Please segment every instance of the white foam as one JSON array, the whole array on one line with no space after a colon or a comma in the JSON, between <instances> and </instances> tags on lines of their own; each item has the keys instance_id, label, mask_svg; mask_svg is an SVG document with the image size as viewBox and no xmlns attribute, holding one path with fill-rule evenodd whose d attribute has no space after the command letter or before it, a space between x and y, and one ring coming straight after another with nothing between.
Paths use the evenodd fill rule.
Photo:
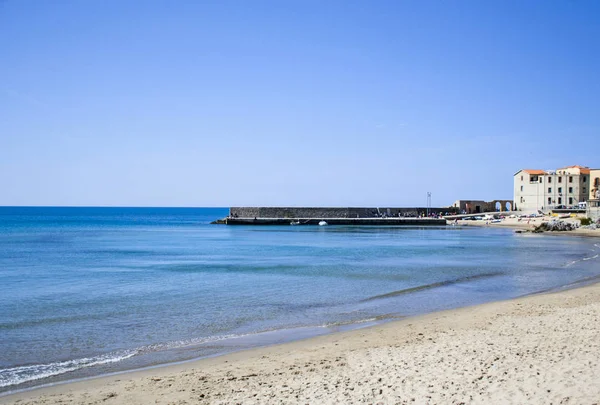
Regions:
<instances>
[{"instance_id":1,"label":"white foam","mask_svg":"<svg viewBox=\"0 0 600 405\"><path fill-rule=\"evenodd\" d=\"M85 358L46 364L40 364L16 367L7 369L0 369L0 387L22 384L23 383L62 374L80 369L97 365L112 363L121 361L136 355L139 351L126 351L98 356L90 358Z\"/></svg>"},{"instance_id":2,"label":"white foam","mask_svg":"<svg viewBox=\"0 0 600 405\"><path fill-rule=\"evenodd\" d=\"M255 333L239 334L233 334L214 336L206 338L195 338L184 340L172 341L170 342L153 344L142 347L136 350L139 352L153 352L172 349L186 348L187 347L201 345L207 343L219 342L220 341L232 339L242 338L260 333L259 331Z\"/></svg>"}]
</instances>

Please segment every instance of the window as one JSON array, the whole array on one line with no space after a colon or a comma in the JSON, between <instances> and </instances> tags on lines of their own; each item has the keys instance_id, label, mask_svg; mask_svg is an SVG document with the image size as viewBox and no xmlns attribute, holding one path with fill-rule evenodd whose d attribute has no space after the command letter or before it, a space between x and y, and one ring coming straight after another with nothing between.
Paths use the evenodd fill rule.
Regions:
<instances>
[{"instance_id":1,"label":"window","mask_svg":"<svg viewBox=\"0 0 600 405\"><path fill-rule=\"evenodd\" d=\"M522 177L524 176L521 176L521 180L522 182L524 178Z\"/></svg>"},{"instance_id":2,"label":"window","mask_svg":"<svg viewBox=\"0 0 600 405\"><path fill-rule=\"evenodd\" d=\"M560 196L558 199L558 203L559 205L562 204L562 199Z\"/></svg>"},{"instance_id":3,"label":"window","mask_svg":"<svg viewBox=\"0 0 600 405\"><path fill-rule=\"evenodd\" d=\"M583 182L586 183L587 181L587 176L583 176Z\"/></svg>"},{"instance_id":4,"label":"window","mask_svg":"<svg viewBox=\"0 0 600 405\"><path fill-rule=\"evenodd\" d=\"M562 192L562 187L558 187L558 193L561 194Z\"/></svg>"},{"instance_id":5,"label":"window","mask_svg":"<svg viewBox=\"0 0 600 405\"><path fill-rule=\"evenodd\" d=\"M548 197L547 200L547 204L550 205L552 204L551 197Z\"/></svg>"},{"instance_id":6,"label":"window","mask_svg":"<svg viewBox=\"0 0 600 405\"><path fill-rule=\"evenodd\" d=\"M548 193L552 193L552 188L550 187L548 187Z\"/></svg>"},{"instance_id":7,"label":"window","mask_svg":"<svg viewBox=\"0 0 600 405\"><path fill-rule=\"evenodd\" d=\"M594 180L594 187L600 187L600 178L596 177Z\"/></svg>"},{"instance_id":8,"label":"window","mask_svg":"<svg viewBox=\"0 0 600 405\"><path fill-rule=\"evenodd\" d=\"M587 188L585 187L583 187L583 193L586 194L587 192Z\"/></svg>"},{"instance_id":9,"label":"window","mask_svg":"<svg viewBox=\"0 0 600 405\"><path fill-rule=\"evenodd\" d=\"M558 177L558 183L562 183L562 177Z\"/></svg>"},{"instance_id":10,"label":"window","mask_svg":"<svg viewBox=\"0 0 600 405\"><path fill-rule=\"evenodd\" d=\"M521 192L525 191L524 190L524 186L521 186L520 189Z\"/></svg>"},{"instance_id":11,"label":"window","mask_svg":"<svg viewBox=\"0 0 600 405\"><path fill-rule=\"evenodd\" d=\"M534 182L538 182L538 176L536 175L531 175L530 178L530 182L532 183Z\"/></svg>"},{"instance_id":12,"label":"window","mask_svg":"<svg viewBox=\"0 0 600 405\"><path fill-rule=\"evenodd\" d=\"M569 187L568 190L569 193L573 193L573 187Z\"/></svg>"},{"instance_id":13,"label":"window","mask_svg":"<svg viewBox=\"0 0 600 405\"><path fill-rule=\"evenodd\" d=\"M569 197L569 205L572 205L573 203L573 198L571 197Z\"/></svg>"},{"instance_id":14,"label":"window","mask_svg":"<svg viewBox=\"0 0 600 405\"><path fill-rule=\"evenodd\" d=\"M547 180L548 183L551 183L552 181L552 177L548 177Z\"/></svg>"},{"instance_id":15,"label":"window","mask_svg":"<svg viewBox=\"0 0 600 405\"><path fill-rule=\"evenodd\" d=\"M571 176L569 176L569 183L572 183L573 181L573 177Z\"/></svg>"}]
</instances>

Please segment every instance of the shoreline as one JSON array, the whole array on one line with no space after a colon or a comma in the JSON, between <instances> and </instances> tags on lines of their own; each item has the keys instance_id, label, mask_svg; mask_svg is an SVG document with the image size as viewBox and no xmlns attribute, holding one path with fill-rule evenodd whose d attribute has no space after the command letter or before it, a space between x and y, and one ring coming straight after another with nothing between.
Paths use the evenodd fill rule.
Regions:
<instances>
[{"instance_id":1,"label":"shoreline","mask_svg":"<svg viewBox=\"0 0 600 405\"><path fill-rule=\"evenodd\" d=\"M412 397L418 401L504 401L521 402L534 399L539 402L558 401L568 397L577 404L600 395L600 387L595 389L594 378L600 371L600 344L592 338L600 331L597 320L600 315L600 283L586 286L420 315L354 330L335 333L213 357L37 388L0 397L0 404L19 403L38 404L65 401L76 403L104 402L109 403L173 403L177 400L201 403L340 402L382 401L409 402ZM514 365L517 370L508 378L491 372L498 368L509 372ZM559 327L573 322L586 328ZM470 378L457 380L452 377L456 373ZM521 365L531 362L529 370ZM431 361L436 352L440 359ZM441 366L446 372L435 372ZM571 352L572 356L565 356L564 351ZM586 352L585 361L579 355ZM540 345L550 349L542 351Z\"/></svg>"},{"instance_id":2,"label":"shoreline","mask_svg":"<svg viewBox=\"0 0 600 405\"><path fill-rule=\"evenodd\" d=\"M90 382L120 377L124 379L133 378L146 372L154 372L162 375L162 370L168 371L173 367L201 364L210 360L225 358L238 354L288 345L317 339L323 337L334 336L354 331L368 330L392 323L401 322L406 319L419 319L426 316L441 313L457 311L467 308L522 299L526 297L553 294L580 288L600 282L599 276L579 280L566 284L512 298L505 298L500 301L495 301L450 309L414 315L409 315L401 321L391 320L367 322L364 326L360 322L347 325L341 328L333 328L326 325L301 327L300 329L318 329L323 328L324 331L307 335L299 333L303 336L290 338L297 330L290 329L262 332L252 335L255 336L280 332L289 335L287 339L266 339L261 343L251 346L246 346L234 343L229 346L238 348L219 353L160 363L139 367L106 372L98 375L80 376L75 376L69 379L51 381L45 384L0 393L0 404L12 402L4 402L13 397L22 397L29 398L28 394L40 392L44 393L47 390L61 392L60 387L81 384L88 386ZM512 223L508 222L488 224L483 221L460 221L465 228L471 226L475 228L488 227L500 229L531 229L548 219L545 218L531 219L530 224L518 222ZM548 234L556 236L565 235L585 237L587 236L596 237L600 236L600 230L585 230L581 233L576 230L563 232L545 232L541 234ZM187 370L176 368L182 372ZM213 364L211 361L206 364Z\"/></svg>"}]
</instances>

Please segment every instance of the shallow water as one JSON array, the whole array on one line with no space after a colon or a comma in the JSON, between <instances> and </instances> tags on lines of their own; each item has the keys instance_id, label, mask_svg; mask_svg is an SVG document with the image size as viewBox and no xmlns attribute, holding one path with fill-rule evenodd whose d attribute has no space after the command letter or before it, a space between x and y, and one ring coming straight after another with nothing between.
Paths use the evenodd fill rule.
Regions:
<instances>
[{"instance_id":1,"label":"shallow water","mask_svg":"<svg viewBox=\"0 0 600 405\"><path fill-rule=\"evenodd\" d=\"M600 275L598 260L600 245L593 239L517 234L505 229L465 228L344 227L340 226L230 227L208 223L227 214L227 208L22 208L0 207L0 391L8 391L40 384L200 357L370 324L386 319L514 297L559 287Z\"/></svg>"}]
</instances>

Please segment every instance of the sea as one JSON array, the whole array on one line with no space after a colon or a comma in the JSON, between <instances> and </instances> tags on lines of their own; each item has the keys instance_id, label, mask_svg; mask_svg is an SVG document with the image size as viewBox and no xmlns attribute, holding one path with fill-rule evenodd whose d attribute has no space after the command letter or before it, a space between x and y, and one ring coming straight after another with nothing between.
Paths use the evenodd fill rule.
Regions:
<instances>
[{"instance_id":1,"label":"sea","mask_svg":"<svg viewBox=\"0 0 600 405\"><path fill-rule=\"evenodd\" d=\"M600 274L599 239L516 233L512 230L483 227L252 226L213 225L211 221L227 216L228 208L162 208L0 207L0 394L45 385L179 362L377 324L420 314L572 287L596 281Z\"/></svg>"}]
</instances>

